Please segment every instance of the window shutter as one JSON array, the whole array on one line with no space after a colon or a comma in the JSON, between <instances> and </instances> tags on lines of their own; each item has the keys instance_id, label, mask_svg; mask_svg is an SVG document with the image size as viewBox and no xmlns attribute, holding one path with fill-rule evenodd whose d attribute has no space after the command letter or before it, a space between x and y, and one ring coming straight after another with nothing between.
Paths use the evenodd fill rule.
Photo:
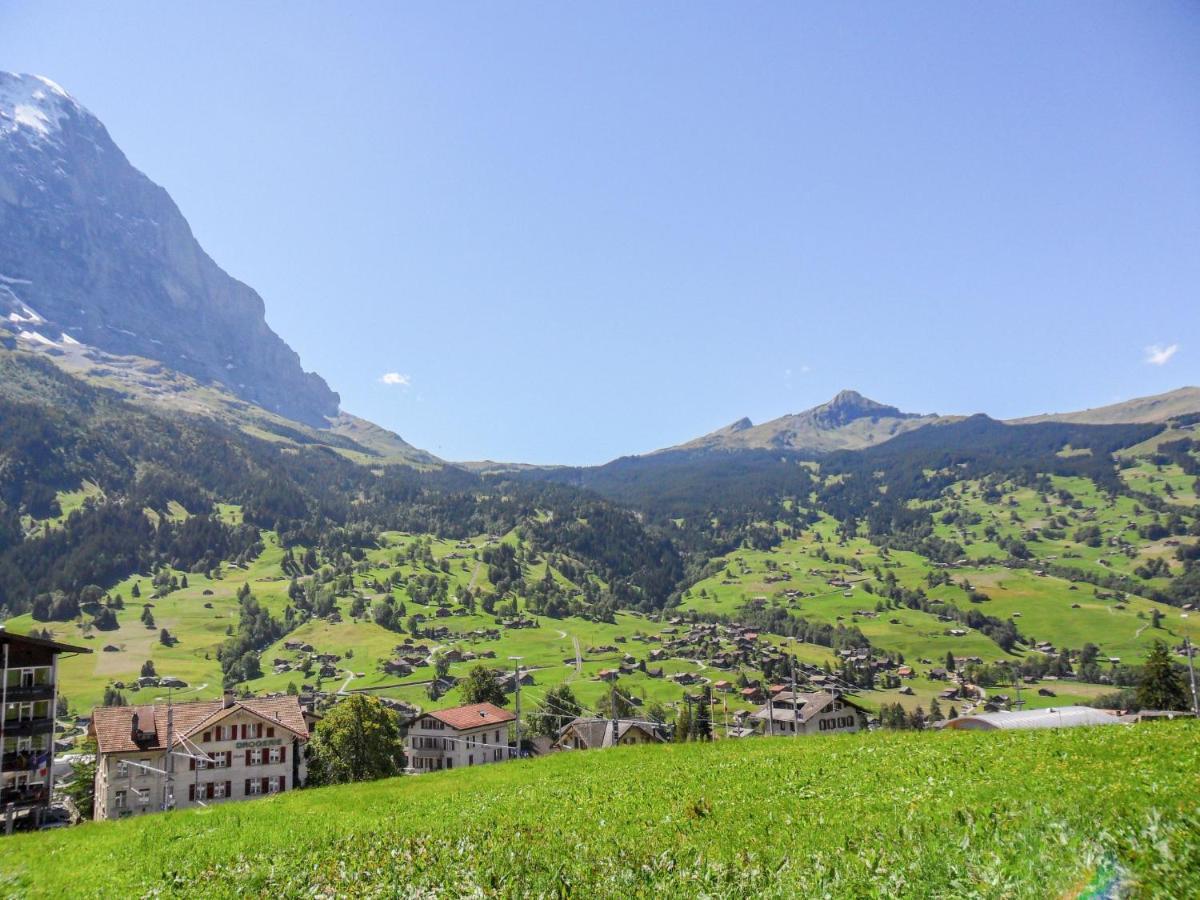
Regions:
<instances>
[{"instance_id":1,"label":"window shutter","mask_svg":"<svg viewBox=\"0 0 1200 900\"><path fill-rule=\"evenodd\" d=\"M268 777L261 777L261 790L264 794L268 793L269 789L269 781Z\"/></svg>"},{"instance_id":2,"label":"window shutter","mask_svg":"<svg viewBox=\"0 0 1200 900\"><path fill-rule=\"evenodd\" d=\"M226 766L231 768L232 764L232 751L226 751L225 754L226 762Z\"/></svg>"},{"instance_id":3,"label":"window shutter","mask_svg":"<svg viewBox=\"0 0 1200 900\"><path fill-rule=\"evenodd\" d=\"M189 787L188 798L190 802L194 802L196 798L195 795L195 791L196 785L192 783Z\"/></svg>"},{"instance_id":4,"label":"window shutter","mask_svg":"<svg viewBox=\"0 0 1200 900\"><path fill-rule=\"evenodd\" d=\"M244 765L248 766L251 765L251 752L248 748L243 752L245 753L244 760Z\"/></svg>"},{"instance_id":5,"label":"window shutter","mask_svg":"<svg viewBox=\"0 0 1200 900\"><path fill-rule=\"evenodd\" d=\"M245 781L245 788L244 792L247 797L250 796L250 785L251 781L248 777Z\"/></svg>"},{"instance_id":6,"label":"window shutter","mask_svg":"<svg viewBox=\"0 0 1200 900\"><path fill-rule=\"evenodd\" d=\"M242 740L247 739L247 727L246 723L241 723L241 736Z\"/></svg>"},{"instance_id":7,"label":"window shutter","mask_svg":"<svg viewBox=\"0 0 1200 900\"><path fill-rule=\"evenodd\" d=\"M286 746L280 748L280 763L286 763L287 759L287 750Z\"/></svg>"},{"instance_id":8,"label":"window shutter","mask_svg":"<svg viewBox=\"0 0 1200 900\"><path fill-rule=\"evenodd\" d=\"M210 782L206 786L207 799L213 799L214 795L214 783Z\"/></svg>"},{"instance_id":9,"label":"window shutter","mask_svg":"<svg viewBox=\"0 0 1200 900\"><path fill-rule=\"evenodd\" d=\"M274 732L275 731L274 727L267 727L267 737L271 738L275 737Z\"/></svg>"},{"instance_id":10,"label":"window shutter","mask_svg":"<svg viewBox=\"0 0 1200 900\"><path fill-rule=\"evenodd\" d=\"M194 772L196 765L196 760L193 758L189 758L189 770Z\"/></svg>"}]
</instances>

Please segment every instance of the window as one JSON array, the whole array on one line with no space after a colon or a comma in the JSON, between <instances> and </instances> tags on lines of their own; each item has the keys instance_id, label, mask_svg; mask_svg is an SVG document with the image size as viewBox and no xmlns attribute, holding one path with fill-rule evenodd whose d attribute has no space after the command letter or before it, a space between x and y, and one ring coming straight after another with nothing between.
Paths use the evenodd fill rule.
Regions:
<instances>
[{"instance_id":1,"label":"window","mask_svg":"<svg viewBox=\"0 0 1200 900\"><path fill-rule=\"evenodd\" d=\"M202 742L207 743L211 742L212 731L207 731L203 733Z\"/></svg>"},{"instance_id":2,"label":"window","mask_svg":"<svg viewBox=\"0 0 1200 900\"><path fill-rule=\"evenodd\" d=\"M277 764L282 761L281 754L281 748L272 748L269 752L269 762L272 764Z\"/></svg>"},{"instance_id":3,"label":"window","mask_svg":"<svg viewBox=\"0 0 1200 900\"><path fill-rule=\"evenodd\" d=\"M280 790L280 779L277 775L269 779L268 786L268 793L278 793Z\"/></svg>"},{"instance_id":4,"label":"window","mask_svg":"<svg viewBox=\"0 0 1200 900\"><path fill-rule=\"evenodd\" d=\"M250 751L250 765L262 765L262 750L257 748Z\"/></svg>"},{"instance_id":5,"label":"window","mask_svg":"<svg viewBox=\"0 0 1200 900\"><path fill-rule=\"evenodd\" d=\"M213 799L224 799L226 794L225 790L226 786L225 782L217 782L213 784L212 795Z\"/></svg>"},{"instance_id":6,"label":"window","mask_svg":"<svg viewBox=\"0 0 1200 900\"><path fill-rule=\"evenodd\" d=\"M222 753L218 753L213 756L213 764L215 768L223 768L229 765L231 753L228 751Z\"/></svg>"},{"instance_id":7,"label":"window","mask_svg":"<svg viewBox=\"0 0 1200 900\"><path fill-rule=\"evenodd\" d=\"M115 775L117 777L124 777L128 776L129 770L128 762L125 760L119 760L116 762ZM118 792L123 795L124 792Z\"/></svg>"},{"instance_id":8,"label":"window","mask_svg":"<svg viewBox=\"0 0 1200 900\"><path fill-rule=\"evenodd\" d=\"M261 794L262 790L262 783L259 778L247 779L247 794L251 796L256 796Z\"/></svg>"},{"instance_id":9,"label":"window","mask_svg":"<svg viewBox=\"0 0 1200 900\"><path fill-rule=\"evenodd\" d=\"M266 730L266 736L269 738L273 738L275 735L275 731L274 727L268 727Z\"/></svg>"},{"instance_id":10,"label":"window","mask_svg":"<svg viewBox=\"0 0 1200 900\"><path fill-rule=\"evenodd\" d=\"M114 805L116 809L121 810L126 809L127 805L127 796L126 791L122 790L115 791L115 800Z\"/></svg>"}]
</instances>

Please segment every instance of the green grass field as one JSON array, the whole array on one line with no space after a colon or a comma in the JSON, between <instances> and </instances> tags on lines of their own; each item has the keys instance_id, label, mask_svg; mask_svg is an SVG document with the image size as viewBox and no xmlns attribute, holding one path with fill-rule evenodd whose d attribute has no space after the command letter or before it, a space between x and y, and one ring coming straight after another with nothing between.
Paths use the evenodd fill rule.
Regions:
<instances>
[{"instance_id":1,"label":"green grass field","mask_svg":"<svg viewBox=\"0 0 1200 900\"><path fill-rule=\"evenodd\" d=\"M987 733L876 733L803 739L761 739L558 754L553 757L351 786L300 791L279 797L10 838L0 842L0 891L14 896L590 896L1069 897L1124 881L1122 896L1196 897L1200 886L1200 732L1194 722Z\"/></svg>"}]
</instances>

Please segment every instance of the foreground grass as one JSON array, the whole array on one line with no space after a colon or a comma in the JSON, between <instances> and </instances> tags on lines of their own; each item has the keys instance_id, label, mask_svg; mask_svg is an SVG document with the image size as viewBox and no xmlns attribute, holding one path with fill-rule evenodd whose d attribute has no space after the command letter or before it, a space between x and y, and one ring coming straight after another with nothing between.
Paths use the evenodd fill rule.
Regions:
<instances>
[{"instance_id":1,"label":"foreground grass","mask_svg":"<svg viewBox=\"0 0 1200 900\"><path fill-rule=\"evenodd\" d=\"M883 734L797 739L769 739L600 751L337 788L304 791L257 801L0 840L0 891L27 896L403 896L424 895L741 896L1072 896L1119 873L1132 895L1195 896L1200 892L1200 728L1191 722L1127 728L1116 726L1043 732Z\"/></svg>"}]
</instances>

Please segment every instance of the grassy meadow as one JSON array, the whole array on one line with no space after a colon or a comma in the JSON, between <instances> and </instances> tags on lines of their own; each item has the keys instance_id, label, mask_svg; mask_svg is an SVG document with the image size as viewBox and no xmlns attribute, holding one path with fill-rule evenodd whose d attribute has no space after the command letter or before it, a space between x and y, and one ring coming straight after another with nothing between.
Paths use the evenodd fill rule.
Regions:
<instances>
[{"instance_id":1,"label":"grassy meadow","mask_svg":"<svg viewBox=\"0 0 1200 900\"><path fill-rule=\"evenodd\" d=\"M1117 885L1130 896L1196 896L1200 889L1200 731L1195 723L1014 732L869 733L804 739L773 738L556 754L552 757L357 785L298 791L267 799L14 837L0 843L0 892L27 897L198 896L698 896L1017 897L1114 896Z\"/></svg>"}]
</instances>

